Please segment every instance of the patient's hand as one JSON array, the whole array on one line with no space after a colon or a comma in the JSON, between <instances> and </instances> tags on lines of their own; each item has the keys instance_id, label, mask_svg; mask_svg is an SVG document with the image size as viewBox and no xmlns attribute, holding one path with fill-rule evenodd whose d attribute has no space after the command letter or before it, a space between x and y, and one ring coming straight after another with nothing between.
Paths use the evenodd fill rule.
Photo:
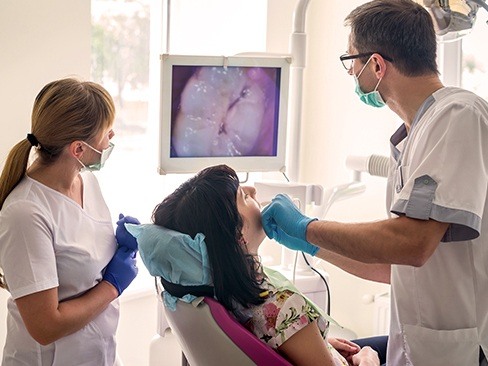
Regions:
<instances>
[{"instance_id":1,"label":"patient's hand","mask_svg":"<svg viewBox=\"0 0 488 366\"><path fill-rule=\"evenodd\" d=\"M376 366L380 365L380 363L377 352L372 349L371 347L367 346L365 346L356 354L351 357L348 361L351 365L358 366Z\"/></svg>"},{"instance_id":2,"label":"patient's hand","mask_svg":"<svg viewBox=\"0 0 488 366\"><path fill-rule=\"evenodd\" d=\"M329 344L333 347L345 358L349 360L350 360L351 357L359 352L361 348L356 344L350 341L345 339L328 337L327 340Z\"/></svg>"}]
</instances>

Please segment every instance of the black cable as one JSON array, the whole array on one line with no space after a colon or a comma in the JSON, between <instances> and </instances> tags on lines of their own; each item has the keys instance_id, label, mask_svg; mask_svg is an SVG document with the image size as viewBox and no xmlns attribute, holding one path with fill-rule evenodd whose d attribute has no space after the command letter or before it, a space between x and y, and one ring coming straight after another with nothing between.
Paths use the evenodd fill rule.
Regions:
<instances>
[{"instance_id":1,"label":"black cable","mask_svg":"<svg viewBox=\"0 0 488 366\"><path fill-rule=\"evenodd\" d=\"M326 312L330 317L330 289L327 281L322 274L311 265L308 261L306 257L304 252L301 252L304 259L309 268L319 275L320 277L323 281L326 287L327 293L327 307Z\"/></svg>"}]
</instances>

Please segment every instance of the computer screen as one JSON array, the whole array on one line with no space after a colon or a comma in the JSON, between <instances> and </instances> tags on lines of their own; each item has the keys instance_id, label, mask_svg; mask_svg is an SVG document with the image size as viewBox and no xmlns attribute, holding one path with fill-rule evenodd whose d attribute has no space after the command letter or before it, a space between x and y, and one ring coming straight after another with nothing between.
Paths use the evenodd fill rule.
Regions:
<instances>
[{"instance_id":1,"label":"computer screen","mask_svg":"<svg viewBox=\"0 0 488 366\"><path fill-rule=\"evenodd\" d=\"M163 54L161 58L161 81L159 173L194 173L210 165L226 164L238 171L246 172L267 171L285 171L286 138L290 57L262 56L205 56L173 55Z\"/></svg>"}]
</instances>

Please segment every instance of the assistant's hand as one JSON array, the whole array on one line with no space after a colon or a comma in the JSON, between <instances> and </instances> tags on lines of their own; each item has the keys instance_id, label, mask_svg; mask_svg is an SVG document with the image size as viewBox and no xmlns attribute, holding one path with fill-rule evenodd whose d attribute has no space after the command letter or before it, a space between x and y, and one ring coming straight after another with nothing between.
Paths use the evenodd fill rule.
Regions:
<instances>
[{"instance_id":1,"label":"assistant's hand","mask_svg":"<svg viewBox=\"0 0 488 366\"><path fill-rule=\"evenodd\" d=\"M118 290L119 297L125 289L126 289L136 276L138 272L135 256L135 251L123 246L119 246L110 262L108 263L103 276L103 280L107 281L113 285Z\"/></svg>"},{"instance_id":2,"label":"assistant's hand","mask_svg":"<svg viewBox=\"0 0 488 366\"><path fill-rule=\"evenodd\" d=\"M318 220L315 218L310 218L302 214L288 196L279 193L272 201L262 212L262 224L266 234L270 238L275 240L293 250L299 250L314 256L317 252L319 248L306 240L306 230L308 225L311 221Z\"/></svg>"},{"instance_id":3,"label":"assistant's hand","mask_svg":"<svg viewBox=\"0 0 488 366\"><path fill-rule=\"evenodd\" d=\"M119 221L117 221L116 235L116 239L119 246L123 246L128 248L134 251L138 250L138 244L136 239L129 233L125 227L124 223L140 224L139 219L129 216L124 216L121 212L119 215Z\"/></svg>"}]
</instances>

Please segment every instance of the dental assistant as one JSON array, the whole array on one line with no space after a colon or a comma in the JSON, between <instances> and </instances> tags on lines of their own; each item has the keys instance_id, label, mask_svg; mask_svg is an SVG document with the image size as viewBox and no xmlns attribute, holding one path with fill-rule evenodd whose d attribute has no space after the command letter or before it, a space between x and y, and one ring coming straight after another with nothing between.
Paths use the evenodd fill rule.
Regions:
<instances>
[{"instance_id":1,"label":"dental assistant","mask_svg":"<svg viewBox=\"0 0 488 366\"><path fill-rule=\"evenodd\" d=\"M387 106L405 122L391 137L391 161L388 182L387 202L391 217L382 221L349 224L317 220L303 216L286 196L280 195L263 211L263 225L268 236L293 249L301 250L320 257L362 278L391 284L391 320L387 356L387 365L478 365L483 355L488 355L488 217L488 103L478 96L463 89L443 86L438 76L436 61L436 37L431 17L421 5L409 0L374 0L358 7L348 15L345 23L351 27L347 54L340 57L346 69L355 79L357 93L362 101L374 107Z\"/></svg>"},{"instance_id":2,"label":"dental assistant","mask_svg":"<svg viewBox=\"0 0 488 366\"><path fill-rule=\"evenodd\" d=\"M9 291L6 342L3 352L2 366L33 365L116 365L115 335L119 314L118 297L137 275L135 256L137 248L131 240L116 240L108 208L103 198L97 180L91 171L100 169L113 148L110 141L114 134L112 128L115 112L113 101L107 91L97 84L70 79L62 79L47 84L36 97L33 109L31 132L10 151L0 178L0 266L3 272L0 278L0 286ZM29 164L31 148L35 148L34 160ZM135 221L121 217L122 222Z\"/></svg>"}]
</instances>

